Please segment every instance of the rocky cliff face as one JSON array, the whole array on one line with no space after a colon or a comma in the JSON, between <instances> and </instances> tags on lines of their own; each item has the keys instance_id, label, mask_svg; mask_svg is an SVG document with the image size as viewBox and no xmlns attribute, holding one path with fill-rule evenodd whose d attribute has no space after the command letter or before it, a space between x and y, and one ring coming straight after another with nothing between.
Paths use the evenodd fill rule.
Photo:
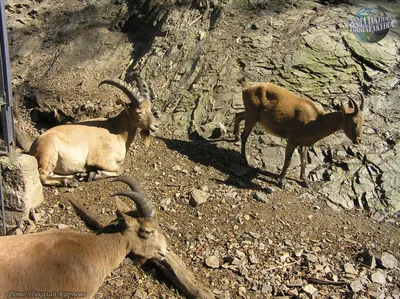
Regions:
<instances>
[{"instance_id":1,"label":"rocky cliff face","mask_svg":"<svg viewBox=\"0 0 400 299\"><path fill-rule=\"evenodd\" d=\"M377 5L372 2L361 2L331 6L312 1L211 1L207 7L207 1L193 1L194 9L183 1L167 1L143 0L109 4L98 2L88 3L87 8L69 16L61 11L51 15L49 30L19 44L18 21L9 23L16 28L10 34L16 86L25 86L18 94L24 95L23 99L33 110L33 121L41 123L44 117L54 123L111 113L113 105L96 86L103 77L122 76L128 70L135 70L150 82L156 95L155 106L162 116L164 130L173 132L175 137L206 138L231 137L234 114L242 110L241 88L235 81L244 74L250 81L271 81L320 103L329 111L336 110L351 97L358 101L360 92L365 95L366 102L363 145L355 146L341 133L328 137L313 147L309 154L308 170L314 183L309 196L322 196L335 205L349 209L357 206L381 214L398 212L400 208L400 184L398 143L399 137L399 58L399 30L396 24L384 39L376 43L361 42L349 29L348 22L361 7ZM256 129L249 142L250 164L278 174L282 164L285 142ZM400 11L400 3L380 3L380 9L396 20ZM41 13L49 10L45 1L27 21L32 22L32 33L37 32L34 19L47 18ZM239 150L239 145L220 140L217 147ZM293 177L298 177L298 163L295 156L290 170ZM64 24L58 28L50 27L56 23ZM40 48L41 55L31 55Z\"/></svg>"},{"instance_id":2,"label":"rocky cliff face","mask_svg":"<svg viewBox=\"0 0 400 299\"><path fill-rule=\"evenodd\" d=\"M184 135L210 137L214 128L227 128L232 131L233 114L242 109L241 91L235 80L243 75L254 81L271 81L321 103L327 111L339 109L341 101L346 102L350 96L359 102L361 92L365 95L366 103L364 128L365 140L363 145L354 147L342 132L326 138L312 149L309 156L311 180L319 182L317 192L334 204L349 209L358 206L368 210L395 213L400 209L399 192L398 120L399 78L399 29L395 26L384 39L377 43L361 42L349 29L348 22L361 7L377 5L368 2L327 6L311 1L252 1L248 3L237 1L211 3L210 18L205 20L201 19L201 12L177 6L172 7L147 1L135 8L153 7L152 21L154 36L144 40L146 50L130 66L151 80L158 95L157 106L165 116L165 121L177 137ZM259 137L252 140L252 164L275 171L282 165L284 143L257 130ZM399 3L387 3L380 6L391 17L398 18L400 10ZM139 52L143 44L133 46Z\"/></svg>"}]
</instances>

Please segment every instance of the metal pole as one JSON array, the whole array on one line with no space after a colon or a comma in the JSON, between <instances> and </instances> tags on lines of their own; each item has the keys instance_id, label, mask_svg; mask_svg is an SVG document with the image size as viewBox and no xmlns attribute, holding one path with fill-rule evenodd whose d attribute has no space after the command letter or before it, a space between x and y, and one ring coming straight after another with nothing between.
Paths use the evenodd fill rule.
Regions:
<instances>
[{"instance_id":1,"label":"metal pole","mask_svg":"<svg viewBox=\"0 0 400 299\"><path fill-rule=\"evenodd\" d=\"M1 52L0 63L0 101L2 118L3 136L7 153L11 154L14 149L14 127L12 107L12 97L11 80L9 58L8 39L6 22L5 7L4 0L0 0L0 48ZM5 202L3 194L2 181L1 177L0 184L0 199L3 230L3 234L6 235L7 231L5 217Z\"/></svg>"},{"instance_id":2,"label":"metal pole","mask_svg":"<svg viewBox=\"0 0 400 299\"><path fill-rule=\"evenodd\" d=\"M5 101L5 105L2 106L2 119L4 140L6 144L7 151L10 155L12 153L14 144L14 127L12 109L12 94L10 68L9 58L8 39L6 21L5 9L4 0L0 0L0 16L1 20L0 25L0 36L1 54L1 58L0 65L1 63L0 77L1 75L0 86L1 96Z\"/></svg>"},{"instance_id":3,"label":"metal pole","mask_svg":"<svg viewBox=\"0 0 400 299\"><path fill-rule=\"evenodd\" d=\"M1 213L2 217L3 231L3 235L6 235L7 233L6 223L5 218L5 210L3 197L3 193L2 180L0 180L0 189L1 205Z\"/></svg>"}]
</instances>

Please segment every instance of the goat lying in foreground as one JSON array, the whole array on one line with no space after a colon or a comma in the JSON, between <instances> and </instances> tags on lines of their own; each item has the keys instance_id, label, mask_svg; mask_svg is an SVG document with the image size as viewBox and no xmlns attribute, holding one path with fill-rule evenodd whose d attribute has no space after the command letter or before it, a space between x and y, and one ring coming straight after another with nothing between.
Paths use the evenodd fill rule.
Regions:
<instances>
[{"instance_id":1,"label":"goat lying in foreground","mask_svg":"<svg viewBox=\"0 0 400 299\"><path fill-rule=\"evenodd\" d=\"M292 154L298 146L301 164L300 178L303 182L305 186L308 186L308 180L305 174L306 161L307 157L307 147L328 136L341 129L354 144L358 144L362 142L362 132L364 99L361 93L361 107L350 97L347 108L342 104L342 110L337 112L327 112L318 104L308 99L296 95L285 89L270 83L257 83L249 86L243 78L239 80L243 87L242 93L245 111L236 114L234 129L235 140L239 141L239 128L241 120L245 120L245 125L243 133L241 135L241 147L242 157L247 165L245 150L246 142L248 137L256 123L259 121L266 131L276 136L287 139L287 144L285 152L285 158L278 185L283 188L286 182L286 173L291 161Z\"/></svg>"},{"instance_id":2,"label":"goat lying in foreground","mask_svg":"<svg viewBox=\"0 0 400 299\"><path fill-rule=\"evenodd\" d=\"M81 233L68 230L51 230L40 233L16 236L0 236L0 298L12 297L13 293L26 293L25 297L29 297L30 292L56 294L45 297L58 298L65 298L67 292L82 293L78 298L92 298L107 275L120 264L128 253L132 252L144 261L153 258L160 260L168 251L167 242L157 223L155 209L141 189L135 182L127 178L119 178L115 180L128 184L132 190L113 194L128 197L134 201L137 207L137 211L131 211L129 207L117 198L117 220L111 223L98 233Z\"/></svg>"},{"instance_id":3,"label":"goat lying in foreground","mask_svg":"<svg viewBox=\"0 0 400 299\"><path fill-rule=\"evenodd\" d=\"M67 186L76 187L78 182L77 177L88 177L88 181L117 176L121 174L127 151L134 139L139 127L146 146L150 144L150 132L156 130L155 119L151 110L151 103L147 91L142 90L148 86L139 76L135 76L139 89L140 94L136 93L126 82L116 79L104 80L100 84L109 84L121 89L130 100L129 104L121 102L125 109L116 116L111 118L94 119L73 124L60 125L50 129L36 139L29 150L29 154L35 156L38 162L40 178L43 185Z\"/></svg>"}]
</instances>

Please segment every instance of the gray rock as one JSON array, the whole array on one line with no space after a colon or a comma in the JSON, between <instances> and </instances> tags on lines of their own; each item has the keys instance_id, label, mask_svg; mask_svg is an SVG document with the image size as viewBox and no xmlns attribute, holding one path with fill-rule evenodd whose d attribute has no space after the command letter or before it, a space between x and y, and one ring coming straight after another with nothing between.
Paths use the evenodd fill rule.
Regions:
<instances>
[{"instance_id":1,"label":"gray rock","mask_svg":"<svg viewBox=\"0 0 400 299\"><path fill-rule=\"evenodd\" d=\"M363 286L360 280L358 279L354 281L353 280L350 284L350 287L354 293L357 293L363 290Z\"/></svg>"},{"instance_id":2,"label":"gray rock","mask_svg":"<svg viewBox=\"0 0 400 299\"><path fill-rule=\"evenodd\" d=\"M344 263L344 270L346 274L353 275L355 276L359 274L358 273L354 266L350 263L346 263L345 265Z\"/></svg>"},{"instance_id":3,"label":"gray rock","mask_svg":"<svg viewBox=\"0 0 400 299\"><path fill-rule=\"evenodd\" d=\"M59 229L67 229L69 226L65 224L58 224L57 227Z\"/></svg>"},{"instance_id":4,"label":"gray rock","mask_svg":"<svg viewBox=\"0 0 400 299\"><path fill-rule=\"evenodd\" d=\"M385 285L386 283L386 279L385 275L380 272L376 272L371 275L371 281L375 283L382 284L380 285Z\"/></svg>"},{"instance_id":5,"label":"gray rock","mask_svg":"<svg viewBox=\"0 0 400 299\"><path fill-rule=\"evenodd\" d=\"M261 202L266 203L270 202L269 201L269 198L263 193L258 191L254 193L254 199Z\"/></svg>"},{"instance_id":6,"label":"gray rock","mask_svg":"<svg viewBox=\"0 0 400 299\"><path fill-rule=\"evenodd\" d=\"M396 268L397 264L397 259L391 254L387 252L384 252L381 256L379 260L380 264L386 269L392 269Z\"/></svg>"},{"instance_id":7,"label":"gray rock","mask_svg":"<svg viewBox=\"0 0 400 299\"><path fill-rule=\"evenodd\" d=\"M301 289L305 292L305 293L312 296L312 295L318 291L318 289L313 286L314 285L308 284L306 285Z\"/></svg>"},{"instance_id":8,"label":"gray rock","mask_svg":"<svg viewBox=\"0 0 400 299\"><path fill-rule=\"evenodd\" d=\"M190 194L189 204L193 207L196 207L206 202L211 194L208 194L208 193L198 189L194 189Z\"/></svg>"},{"instance_id":9,"label":"gray rock","mask_svg":"<svg viewBox=\"0 0 400 299\"><path fill-rule=\"evenodd\" d=\"M209 268L218 269L220 267L220 263L218 257L214 255L207 257L205 261L205 263Z\"/></svg>"},{"instance_id":10,"label":"gray rock","mask_svg":"<svg viewBox=\"0 0 400 299\"><path fill-rule=\"evenodd\" d=\"M10 157L4 156L0 158L0 164L2 175L3 191L6 211L5 218L7 226L15 227L21 220L29 218L29 211L42 203L44 199L43 194L43 188L39 178L38 167L36 159L32 156L18 153L14 153Z\"/></svg>"}]
</instances>

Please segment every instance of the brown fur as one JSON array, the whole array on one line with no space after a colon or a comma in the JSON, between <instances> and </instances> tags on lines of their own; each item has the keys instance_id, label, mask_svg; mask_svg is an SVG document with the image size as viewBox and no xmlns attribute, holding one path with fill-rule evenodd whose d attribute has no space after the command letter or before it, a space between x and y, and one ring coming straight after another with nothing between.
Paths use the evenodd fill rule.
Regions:
<instances>
[{"instance_id":1,"label":"brown fur","mask_svg":"<svg viewBox=\"0 0 400 299\"><path fill-rule=\"evenodd\" d=\"M125 108L120 114L112 118L95 119L78 123L57 126L47 131L35 140L28 152L38 160L40 178L43 185L68 186L77 187L77 177L88 177L88 180L96 180L102 178L118 176L122 172L126 154L137 133L138 128L142 130L142 135L147 146L150 144L149 132L155 128L155 119L151 110L151 103L149 99L144 99L139 106L123 104Z\"/></svg>"},{"instance_id":2,"label":"brown fur","mask_svg":"<svg viewBox=\"0 0 400 299\"><path fill-rule=\"evenodd\" d=\"M52 230L40 233L16 236L6 236L0 237L0 298L8 298L7 294L12 291L29 293L29 291L42 292L79 292L86 293L86 297L78 298L92 298L107 275L120 264L126 255L131 252L138 256L143 262L147 259L155 258L159 259L167 253L167 242L158 225L156 218L140 218L133 217L136 211L132 211L121 201L117 199L118 211L117 210L118 220L105 228L99 234L89 233L81 233L68 230ZM51 296L51 298L66 298L61 296Z\"/></svg>"},{"instance_id":3,"label":"brown fur","mask_svg":"<svg viewBox=\"0 0 400 299\"><path fill-rule=\"evenodd\" d=\"M285 89L270 83L257 83L249 86L244 79L239 80L243 87L242 93L245 111L235 114L235 120L234 131L235 139L239 141L239 128L241 120L245 120L245 128L241 135L242 147L242 156L247 164L245 149L247 139L255 124L259 122L267 132L279 137L287 139L287 144L285 154L285 162L280 176L279 185L284 188L287 168L289 167L292 155L296 147L299 147L301 166L300 178L308 187L308 181L305 174L305 170L307 153L307 146L309 146L341 129L345 132L346 136L354 143L357 144L362 142L363 102L360 109L354 100L349 101L348 107L342 106L342 111L336 112L327 112L317 103L305 98L299 96ZM358 113L354 112L358 109Z\"/></svg>"}]
</instances>

